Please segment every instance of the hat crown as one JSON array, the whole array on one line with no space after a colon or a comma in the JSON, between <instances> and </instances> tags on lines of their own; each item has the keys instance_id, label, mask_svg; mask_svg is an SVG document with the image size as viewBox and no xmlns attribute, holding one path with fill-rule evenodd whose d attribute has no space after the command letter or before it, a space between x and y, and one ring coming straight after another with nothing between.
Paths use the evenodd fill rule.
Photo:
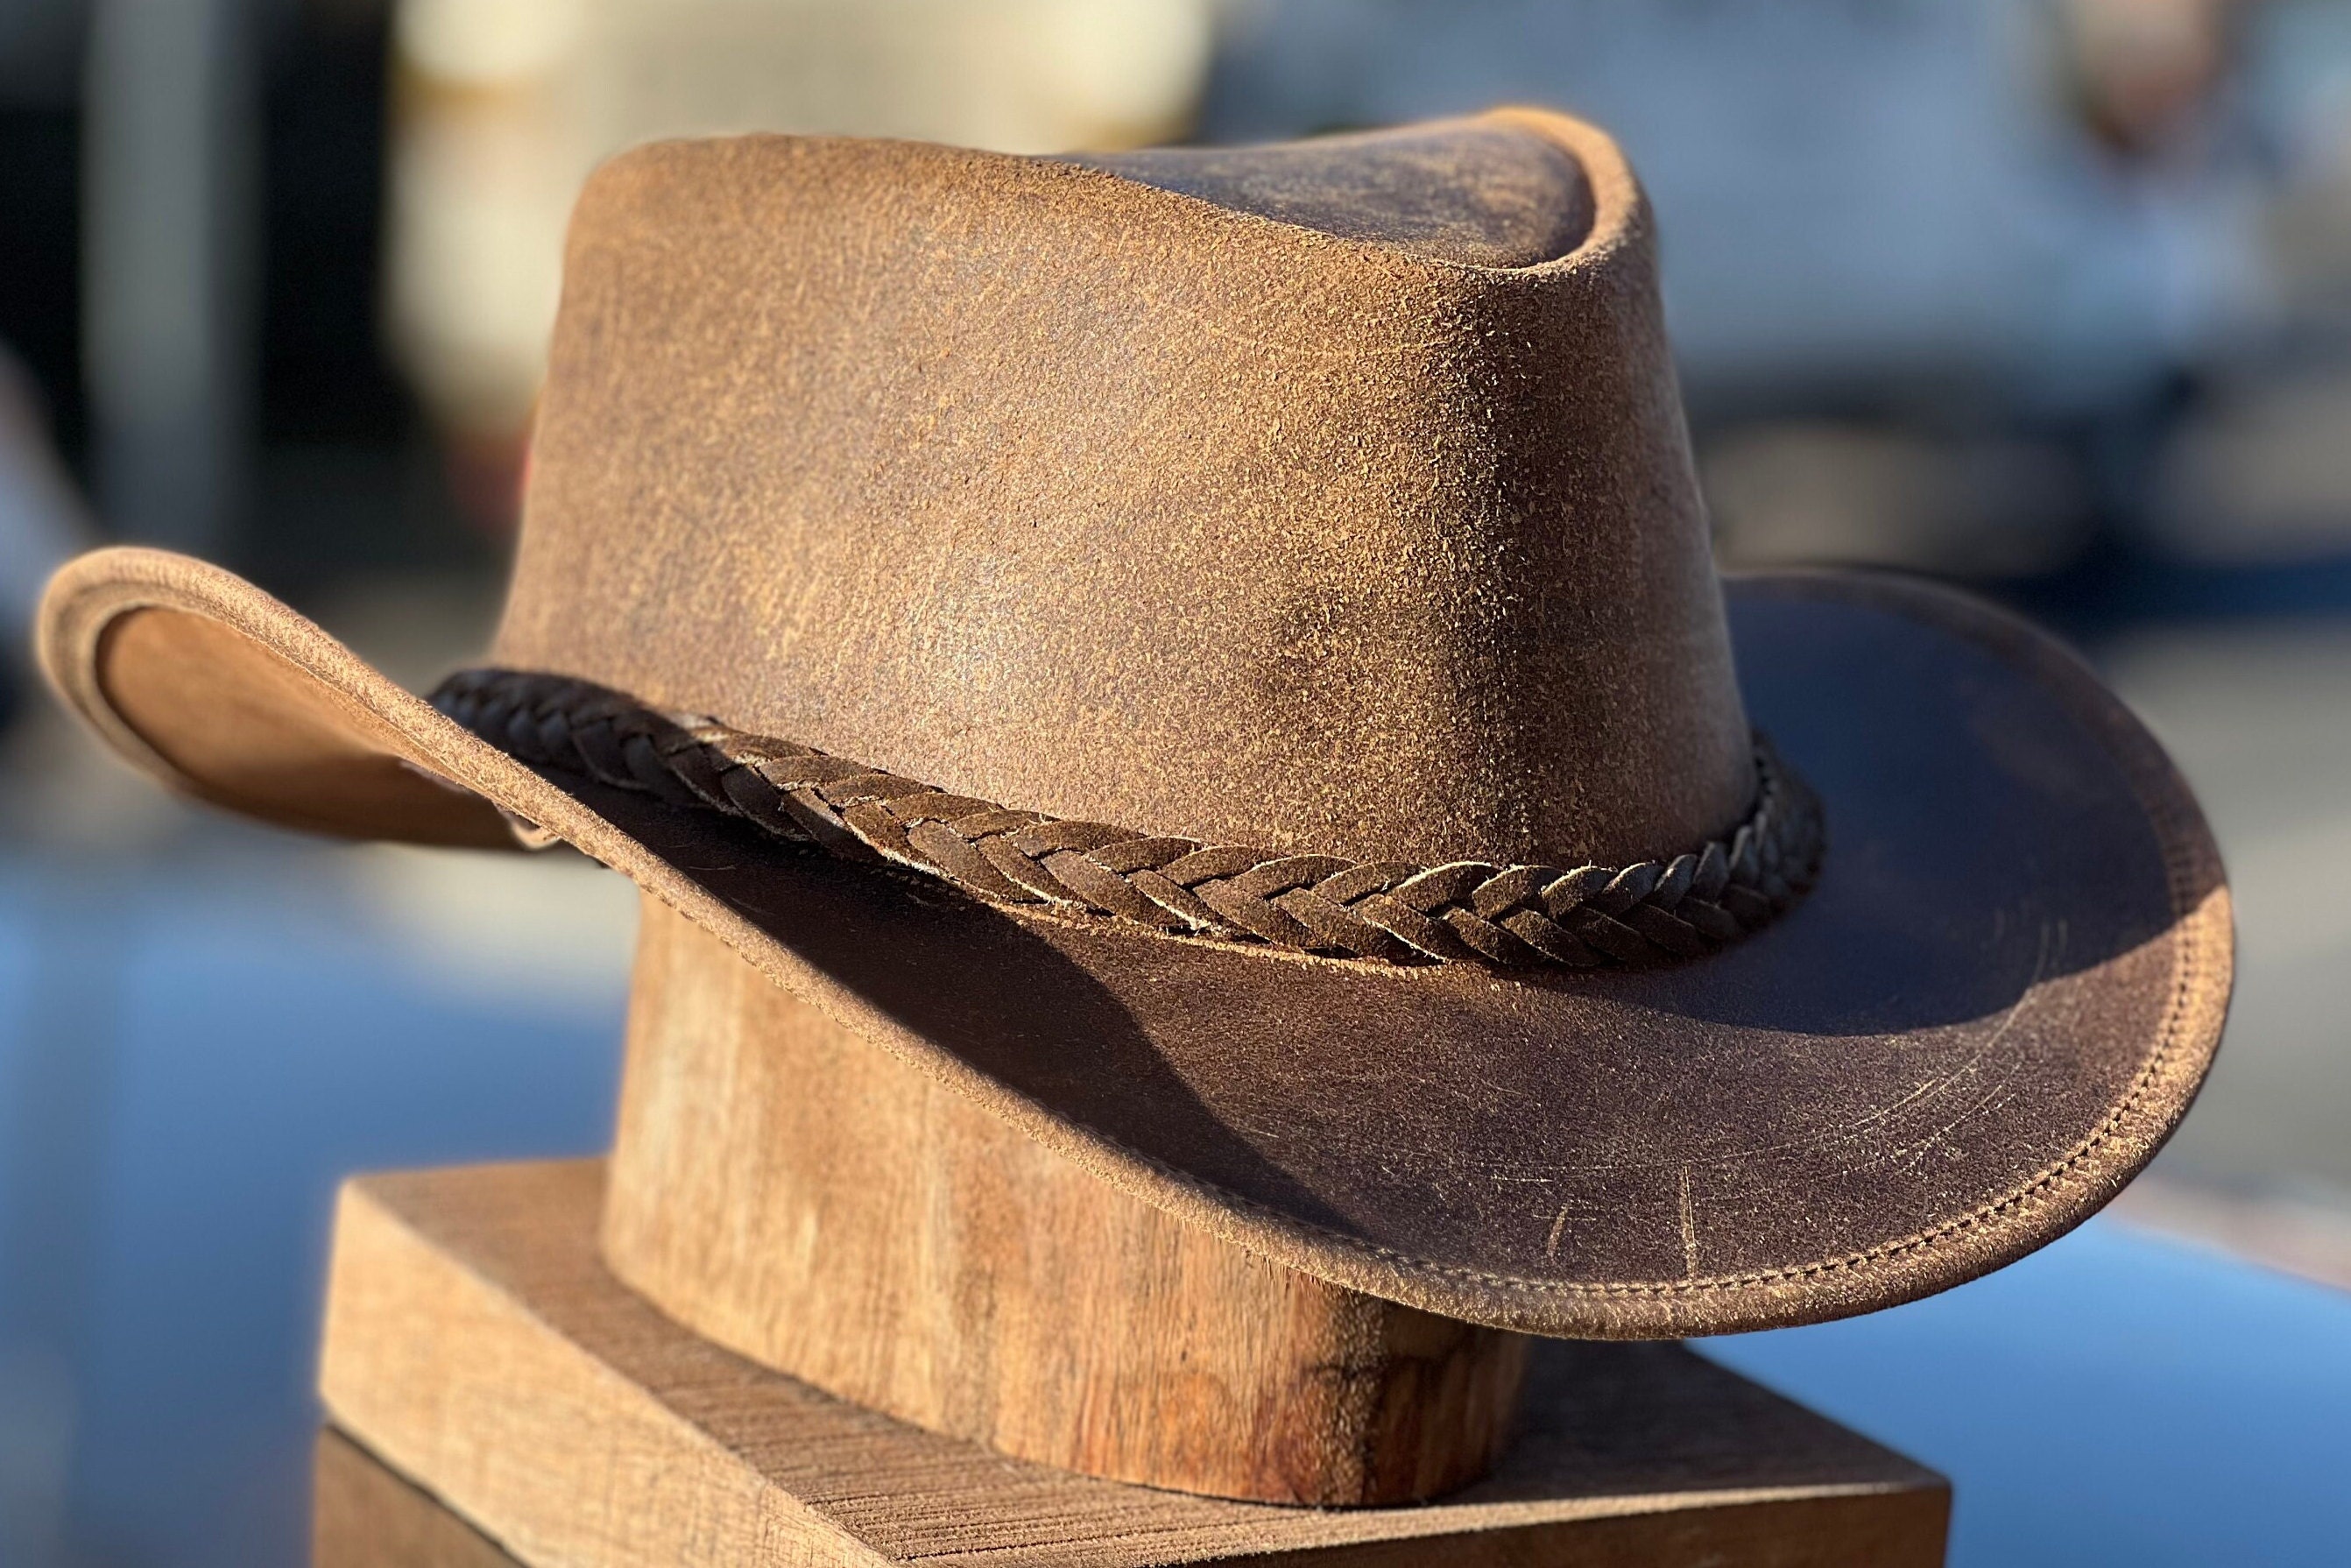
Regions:
<instances>
[{"instance_id":1,"label":"hat crown","mask_svg":"<svg viewBox=\"0 0 2351 1568\"><path fill-rule=\"evenodd\" d=\"M1611 142L1573 121L1514 112L1382 138L1247 154L1155 154L1088 166L907 143L770 137L657 144L619 158L593 179L575 216L521 547L496 659L584 678L1006 805L1199 839L1367 859L1621 863L1691 848L1739 819L1753 790L1749 739L1659 314L1646 209Z\"/></svg>"}]
</instances>

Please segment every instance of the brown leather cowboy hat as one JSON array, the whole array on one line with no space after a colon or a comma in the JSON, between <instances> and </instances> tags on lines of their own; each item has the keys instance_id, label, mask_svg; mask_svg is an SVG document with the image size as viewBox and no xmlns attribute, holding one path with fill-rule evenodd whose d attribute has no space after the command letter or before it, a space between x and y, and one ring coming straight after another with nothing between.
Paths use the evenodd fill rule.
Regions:
<instances>
[{"instance_id":1,"label":"brown leather cowboy hat","mask_svg":"<svg viewBox=\"0 0 2351 1568\"><path fill-rule=\"evenodd\" d=\"M1468 1319L1553 1333L1635 1337L1745 1329L1871 1310L1957 1283L2048 1242L2109 1199L2184 1114L2220 1036L2232 965L2228 893L2194 800L2149 737L2074 656L2019 621L1945 591L1840 572L1717 580L1656 304L1648 212L1614 144L1573 120L1513 112L1292 147L1058 162L872 141L760 137L651 145L606 166L579 204L516 576L491 664L424 700L396 687L304 619L225 571L154 550L105 550L70 565L49 590L41 649L57 686L120 751L186 793L288 827L455 846L560 838L631 876L789 988L1118 1186L1249 1249L1333 1281Z\"/></svg>"}]
</instances>

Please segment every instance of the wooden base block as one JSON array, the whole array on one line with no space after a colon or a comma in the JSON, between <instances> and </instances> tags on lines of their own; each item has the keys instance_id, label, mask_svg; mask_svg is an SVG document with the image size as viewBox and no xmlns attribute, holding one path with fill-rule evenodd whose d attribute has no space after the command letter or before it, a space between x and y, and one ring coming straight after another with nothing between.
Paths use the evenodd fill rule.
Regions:
<instances>
[{"instance_id":1,"label":"wooden base block","mask_svg":"<svg viewBox=\"0 0 2351 1568\"><path fill-rule=\"evenodd\" d=\"M835 1563L1167 1565L1232 1560L1301 1565L1494 1564L1929 1564L1940 1563L1949 1491L1934 1474L1673 1345L1538 1343L1523 1435L1489 1477L1435 1506L1327 1511L1209 1499L1102 1480L1005 1457L841 1402L684 1332L610 1275L597 1252L602 1163L570 1162L380 1176L350 1184L340 1205L320 1383L335 1425L454 1517L439 1523L410 1518L420 1496L338 1456L320 1470L319 1568L392 1568L496 1560L464 1553L488 1542L529 1568L657 1568L720 1562L736 1568Z\"/></svg>"}]
</instances>

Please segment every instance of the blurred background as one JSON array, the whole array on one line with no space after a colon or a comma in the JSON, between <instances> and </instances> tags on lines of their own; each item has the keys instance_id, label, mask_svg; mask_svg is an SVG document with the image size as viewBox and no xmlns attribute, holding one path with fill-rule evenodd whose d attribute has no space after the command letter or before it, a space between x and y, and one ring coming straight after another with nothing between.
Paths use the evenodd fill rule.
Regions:
<instances>
[{"instance_id":1,"label":"blurred background","mask_svg":"<svg viewBox=\"0 0 2351 1568\"><path fill-rule=\"evenodd\" d=\"M0 1564L295 1564L304 1554L314 1327L333 1184L353 1168L595 1151L607 1137L635 902L626 885L574 860L489 861L299 842L182 809L95 756L40 693L22 650L40 580L63 556L102 539L161 542L232 564L421 686L482 646L515 521L569 202L597 160L645 137L758 129L908 135L1025 152L1268 139L1531 100L1597 119L1626 143L1661 214L1668 308L1724 562L1871 561L1952 578L2027 610L2076 640L2170 744L2215 820L2240 900L2241 988L2222 1061L2188 1127L2111 1218L2001 1277L1855 1326L1726 1343L1719 1353L1959 1475L1955 1563L2175 1562L2247 1560L2230 1520L2267 1487L2285 1512L2351 1456L2351 1057L2339 1041L2351 995L2351 4L2335 0L0 0ZM2187 1368L2179 1429L2115 1424L2096 1478L2050 1467L2032 1439L2149 1371ZM2235 1362L2214 1382L2195 1259L2241 1258ZM2283 1430L2309 1462L2228 1465ZM2341 1512L2309 1522L2312 1562L2351 1536Z\"/></svg>"}]
</instances>

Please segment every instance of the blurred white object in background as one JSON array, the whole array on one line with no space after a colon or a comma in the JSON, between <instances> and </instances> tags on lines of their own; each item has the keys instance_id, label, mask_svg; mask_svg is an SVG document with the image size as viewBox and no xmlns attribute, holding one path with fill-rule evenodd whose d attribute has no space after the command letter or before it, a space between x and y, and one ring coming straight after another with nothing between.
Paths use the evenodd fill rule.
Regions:
<instances>
[{"instance_id":1,"label":"blurred white object in background","mask_svg":"<svg viewBox=\"0 0 2351 1568\"><path fill-rule=\"evenodd\" d=\"M578 187L597 162L633 143L658 137L761 131L900 136L1022 152L1113 150L1165 140L1185 131L1209 64L1213 0L402 0L396 17L397 120L392 177L390 329L400 361L459 450L474 443L489 463L518 444L538 390L559 288L561 236Z\"/></svg>"}]
</instances>

